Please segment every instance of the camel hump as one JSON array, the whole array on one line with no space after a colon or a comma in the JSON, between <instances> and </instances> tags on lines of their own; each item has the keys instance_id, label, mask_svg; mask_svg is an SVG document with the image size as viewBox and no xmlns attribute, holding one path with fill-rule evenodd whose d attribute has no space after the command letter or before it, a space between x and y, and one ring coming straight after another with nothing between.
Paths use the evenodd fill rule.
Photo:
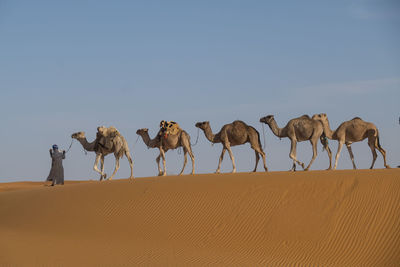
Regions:
<instances>
[{"instance_id":1,"label":"camel hump","mask_svg":"<svg viewBox=\"0 0 400 267\"><path fill-rule=\"evenodd\" d=\"M242 126L243 125L247 127L248 125L244 122L240 120L235 120L232 124L236 126L240 126L238 125Z\"/></svg>"},{"instance_id":2,"label":"camel hump","mask_svg":"<svg viewBox=\"0 0 400 267\"><path fill-rule=\"evenodd\" d=\"M122 136L118 130L113 126L108 127L100 126L102 127L98 127L98 131L96 135L97 136L96 140L97 138L96 146L100 145L103 148L110 150L120 142L116 139L118 139L122 137Z\"/></svg>"},{"instance_id":3,"label":"camel hump","mask_svg":"<svg viewBox=\"0 0 400 267\"><path fill-rule=\"evenodd\" d=\"M351 120L363 120L359 117L355 117Z\"/></svg>"},{"instance_id":4,"label":"camel hump","mask_svg":"<svg viewBox=\"0 0 400 267\"><path fill-rule=\"evenodd\" d=\"M301 118L311 119L309 115L305 114L300 117Z\"/></svg>"},{"instance_id":5,"label":"camel hump","mask_svg":"<svg viewBox=\"0 0 400 267\"><path fill-rule=\"evenodd\" d=\"M244 122L240 120L236 120L231 124L232 130L232 132L236 135L240 135L244 133L245 132L249 131L249 130L251 126L248 125Z\"/></svg>"},{"instance_id":6,"label":"camel hump","mask_svg":"<svg viewBox=\"0 0 400 267\"><path fill-rule=\"evenodd\" d=\"M113 126L108 127L108 128L104 126L100 126L99 128L98 126L98 132L96 132L102 136L107 137L111 137L120 136L120 134L118 130Z\"/></svg>"}]
</instances>

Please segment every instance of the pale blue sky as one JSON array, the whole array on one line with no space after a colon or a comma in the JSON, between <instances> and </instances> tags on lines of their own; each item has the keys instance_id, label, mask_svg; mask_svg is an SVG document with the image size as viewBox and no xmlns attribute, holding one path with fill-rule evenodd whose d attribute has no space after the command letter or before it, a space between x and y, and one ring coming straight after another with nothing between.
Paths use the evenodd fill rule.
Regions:
<instances>
[{"instance_id":1,"label":"pale blue sky","mask_svg":"<svg viewBox=\"0 0 400 267\"><path fill-rule=\"evenodd\" d=\"M289 119L305 114L328 113L332 128L356 116L375 123L380 131L382 147L388 151L388 162L393 166L400 165L400 127L397 120L400 115L400 1L381 0L304 1L14 1L0 0L0 111L2 115L0 162L0 181L45 180L51 165L48 150L54 142L64 149L69 145L71 132L85 131L90 142L95 136L96 127L100 125L115 125L126 138L132 149L137 137L136 129L149 127L151 136L155 135L160 120L176 120L191 136L194 143L197 133L194 122L209 120L215 133L224 124L240 119L255 127L261 132L260 117L273 113L279 126L283 127ZM85 156L80 145L75 142L64 163L66 179L82 179L99 178L92 168L95 154ZM267 164L272 171L289 169L292 165L288 155L290 146L288 139L278 140L266 126L266 142ZM196 172L201 173L215 172L222 145L211 146L202 133L198 145L193 148L196 158ZM148 150L140 139L132 151L135 163L134 175L139 177L156 175L155 157L159 154L156 149ZM233 148L239 172L250 171L254 165L254 154L248 145ZM372 156L365 141L352 146L358 168L369 168ZM167 153L168 174L177 174L180 170L183 159L175 150ZM307 141L298 145L298 158L307 163L311 157L311 146ZM311 169L327 168L327 157L319 145L319 155ZM352 168L347 151L343 149L338 168ZM126 159L122 159L122 164L116 178L124 178L130 175ZM109 174L114 166L113 155L106 158L106 170ZM227 154L221 171L231 171L232 165ZM337 141L330 141L331 150L336 153ZM384 167L379 153L376 167ZM191 165L189 161L186 172L190 173Z\"/></svg>"}]
</instances>

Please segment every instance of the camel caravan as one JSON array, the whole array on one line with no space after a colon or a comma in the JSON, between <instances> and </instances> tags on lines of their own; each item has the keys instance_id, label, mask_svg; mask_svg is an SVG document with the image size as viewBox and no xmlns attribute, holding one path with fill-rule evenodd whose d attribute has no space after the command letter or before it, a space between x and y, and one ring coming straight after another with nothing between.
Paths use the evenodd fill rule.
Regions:
<instances>
[{"instance_id":1,"label":"camel caravan","mask_svg":"<svg viewBox=\"0 0 400 267\"><path fill-rule=\"evenodd\" d=\"M327 114L314 114L311 118L307 115L292 119L282 128L278 127L273 115L270 115L260 118L260 122L268 125L274 135L280 138L289 138L291 142L289 157L292 161L292 167L289 171L296 171L296 163L305 171L309 170L317 155L317 144L319 139L329 158L329 166L326 170L331 170L332 154L328 144L328 139L338 141L338 148L333 169L336 169L343 143L347 147L354 169L356 169L351 144L368 138L368 143L373 157L370 169L374 167L377 156L376 149L382 154L385 168L391 168L386 162L386 152L380 145L378 128L372 123L363 121L360 117L356 117L351 120L343 122L335 131L331 130ZM264 169L268 171L266 164L266 155L262 147L259 131L239 119L223 126L218 133L213 134L209 121L197 122L194 126L203 131L206 138L213 144L222 143L222 151L220 155L217 169L215 173L220 173L221 164L226 151L228 151L233 166L232 173L236 172L235 158L230 147L249 143L255 154L255 166L252 172L255 172L261 155ZM119 168L119 161L125 154L130 166L130 178L133 178L133 162L127 141L115 127L107 127L101 126L97 128L96 139L89 143L85 136L85 132L79 132L72 134L72 138L78 140L86 151L92 151L96 153L93 169L100 174L100 180L107 179L107 175L104 171L104 157L109 154L115 154L115 167L113 173L108 179L112 180ZM158 148L159 154L156 159L159 176L166 176L166 166L165 153L169 150L182 148L184 153L184 163L179 175L183 173L187 163L187 154L189 154L192 164L191 174L195 174L195 160L189 134L175 122L162 120L160 124L160 129L154 138L150 138L147 128L138 129L136 133L141 138L148 148ZM296 150L297 142L310 141L312 146L313 156L307 166L297 159ZM159 166L162 158L163 168ZM97 167L100 160L100 169Z\"/></svg>"}]
</instances>

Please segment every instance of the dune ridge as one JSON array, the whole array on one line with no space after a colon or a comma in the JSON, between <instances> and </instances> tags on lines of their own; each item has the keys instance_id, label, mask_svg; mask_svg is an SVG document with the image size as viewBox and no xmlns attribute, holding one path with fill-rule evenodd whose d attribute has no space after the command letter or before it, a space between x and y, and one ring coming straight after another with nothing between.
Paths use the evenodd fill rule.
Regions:
<instances>
[{"instance_id":1,"label":"dune ridge","mask_svg":"<svg viewBox=\"0 0 400 267\"><path fill-rule=\"evenodd\" d=\"M220 174L208 174L142 178L131 180L118 180L102 182L74 183L53 188L40 186L11 191L0 190L0 263L5 266L69 266L178 265L307 266L311 265L330 266L398 266L400 260L400 169L385 170L357 170Z\"/></svg>"}]
</instances>

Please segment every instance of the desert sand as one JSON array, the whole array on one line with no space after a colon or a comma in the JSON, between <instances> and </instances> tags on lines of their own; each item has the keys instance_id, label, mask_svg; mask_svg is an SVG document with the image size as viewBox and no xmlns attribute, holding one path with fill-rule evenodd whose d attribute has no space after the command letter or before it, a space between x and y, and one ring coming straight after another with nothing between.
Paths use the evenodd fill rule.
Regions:
<instances>
[{"instance_id":1,"label":"desert sand","mask_svg":"<svg viewBox=\"0 0 400 267\"><path fill-rule=\"evenodd\" d=\"M354 170L220 174L209 174L140 178L132 180L117 180L101 182L70 182L63 186L47 187L40 183L27 182L0 184L0 266L163 266L169 265L180 266L212 265L235 266L400 266L400 169L385 170Z\"/></svg>"}]
</instances>

